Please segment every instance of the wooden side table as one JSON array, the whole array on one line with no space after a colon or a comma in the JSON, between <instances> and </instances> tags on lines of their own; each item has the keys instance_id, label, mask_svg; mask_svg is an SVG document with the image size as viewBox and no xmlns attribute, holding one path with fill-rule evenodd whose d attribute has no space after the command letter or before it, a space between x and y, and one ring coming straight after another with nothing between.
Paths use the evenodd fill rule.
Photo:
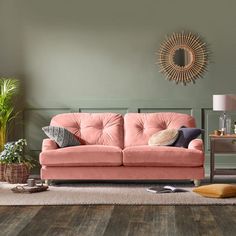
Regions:
<instances>
[{"instance_id":1,"label":"wooden side table","mask_svg":"<svg viewBox=\"0 0 236 236\"><path fill-rule=\"evenodd\" d=\"M210 182L213 182L214 175L236 175L236 169L230 168L215 168L215 154L236 154L236 135L225 135L221 136L213 135L209 135L210 137Z\"/></svg>"}]
</instances>

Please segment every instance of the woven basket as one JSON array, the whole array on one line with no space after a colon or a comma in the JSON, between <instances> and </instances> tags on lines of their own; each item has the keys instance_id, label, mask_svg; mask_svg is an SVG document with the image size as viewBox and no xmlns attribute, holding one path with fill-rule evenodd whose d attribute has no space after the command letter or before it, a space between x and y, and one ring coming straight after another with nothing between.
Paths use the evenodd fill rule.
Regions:
<instances>
[{"instance_id":1,"label":"woven basket","mask_svg":"<svg viewBox=\"0 0 236 236\"><path fill-rule=\"evenodd\" d=\"M0 181L5 181L4 173L5 171L5 164L1 164L0 162Z\"/></svg>"},{"instance_id":2,"label":"woven basket","mask_svg":"<svg viewBox=\"0 0 236 236\"><path fill-rule=\"evenodd\" d=\"M27 165L22 163L20 164L7 164L5 168L5 176L4 174L5 180L9 183L26 183L29 176L29 169Z\"/></svg>"}]
</instances>

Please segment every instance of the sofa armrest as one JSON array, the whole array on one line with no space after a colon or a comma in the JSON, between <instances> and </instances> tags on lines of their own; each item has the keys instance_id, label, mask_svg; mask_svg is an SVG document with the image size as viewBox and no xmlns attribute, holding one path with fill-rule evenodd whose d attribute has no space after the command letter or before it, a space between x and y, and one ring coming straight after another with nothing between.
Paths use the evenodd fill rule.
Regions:
<instances>
[{"instance_id":1,"label":"sofa armrest","mask_svg":"<svg viewBox=\"0 0 236 236\"><path fill-rule=\"evenodd\" d=\"M188 149L193 149L198 150L203 152L204 150L204 148L202 139L195 139L191 141L188 146Z\"/></svg>"},{"instance_id":2,"label":"sofa armrest","mask_svg":"<svg viewBox=\"0 0 236 236\"><path fill-rule=\"evenodd\" d=\"M53 140L49 139L44 139L42 145L42 152L45 151L50 150L54 150L58 148L58 146Z\"/></svg>"}]
</instances>

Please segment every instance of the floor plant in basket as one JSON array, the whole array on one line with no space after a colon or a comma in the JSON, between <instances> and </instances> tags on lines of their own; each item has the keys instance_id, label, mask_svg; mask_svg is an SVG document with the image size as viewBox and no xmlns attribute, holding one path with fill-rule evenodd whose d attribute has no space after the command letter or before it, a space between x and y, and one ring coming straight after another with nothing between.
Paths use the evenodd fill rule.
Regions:
<instances>
[{"instance_id":1,"label":"floor plant in basket","mask_svg":"<svg viewBox=\"0 0 236 236\"><path fill-rule=\"evenodd\" d=\"M15 95L18 91L19 85L19 80L10 78L0 78L0 152L3 151L5 143L7 142L7 133L9 126L10 121L14 119L16 117L16 113L14 111L14 104L13 99ZM4 181L4 176L5 164L0 161L0 181Z\"/></svg>"},{"instance_id":2,"label":"floor plant in basket","mask_svg":"<svg viewBox=\"0 0 236 236\"><path fill-rule=\"evenodd\" d=\"M27 144L26 140L24 139L20 139L17 141L13 142L9 142L4 145L4 150L1 152L0 157L1 162L5 164L5 168L4 175L5 180L10 183L26 183L29 176L30 170L33 166L33 161L29 156L25 155L24 149Z\"/></svg>"}]
</instances>

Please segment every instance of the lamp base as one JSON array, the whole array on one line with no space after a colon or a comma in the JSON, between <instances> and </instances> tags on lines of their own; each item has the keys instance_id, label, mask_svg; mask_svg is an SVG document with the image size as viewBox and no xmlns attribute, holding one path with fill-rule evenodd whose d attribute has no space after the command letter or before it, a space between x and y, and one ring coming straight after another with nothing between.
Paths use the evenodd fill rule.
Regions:
<instances>
[{"instance_id":1,"label":"lamp base","mask_svg":"<svg viewBox=\"0 0 236 236\"><path fill-rule=\"evenodd\" d=\"M223 134L231 134L231 119L230 115L229 115L224 112L223 113L219 118L219 130L221 130Z\"/></svg>"}]
</instances>

